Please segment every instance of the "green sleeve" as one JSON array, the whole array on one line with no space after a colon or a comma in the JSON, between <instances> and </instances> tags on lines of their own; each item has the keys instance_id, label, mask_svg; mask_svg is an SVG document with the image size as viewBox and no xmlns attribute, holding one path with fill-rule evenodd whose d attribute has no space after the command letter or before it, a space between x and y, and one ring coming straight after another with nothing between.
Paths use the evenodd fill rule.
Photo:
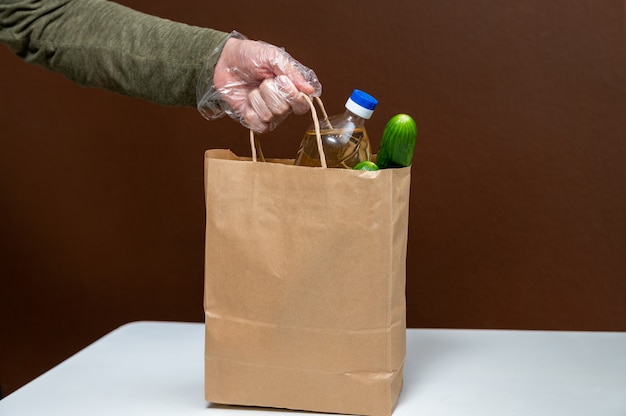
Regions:
<instances>
[{"instance_id":1,"label":"green sleeve","mask_svg":"<svg viewBox=\"0 0 626 416\"><path fill-rule=\"evenodd\" d=\"M191 26L148 15L115 3L103 0L0 0L0 41L25 61L36 64L65 76L76 83L84 86L104 88L115 92L148 100L164 105L196 107L196 83L206 58L217 48L221 48L229 33Z\"/></svg>"}]
</instances>

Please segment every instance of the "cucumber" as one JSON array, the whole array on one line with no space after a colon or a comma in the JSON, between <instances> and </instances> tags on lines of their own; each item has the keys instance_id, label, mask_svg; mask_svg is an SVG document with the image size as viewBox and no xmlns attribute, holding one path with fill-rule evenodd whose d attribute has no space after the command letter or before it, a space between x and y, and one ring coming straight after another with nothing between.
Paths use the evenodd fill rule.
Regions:
<instances>
[{"instance_id":1,"label":"cucumber","mask_svg":"<svg viewBox=\"0 0 626 416\"><path fill-rule=\"evenodd\" d=\"M379 170L379 167L373 162L365 160L360 162L356 165L355 165L353 169L355 170L359 170L374 171Z\"/></svg>"},{"instance_id":2,"label":"cucumber","mask_svg":"<svg viewBox=\"0 0 626 416\"><path fill-rule=\"evenodd\" d=\"M408 114L397 114L389 120L384 129L377 156L376 163L380 169L391 168L406 167L411 165L413 155L416 141L417 129L415 121Z\"/></svg>"}]
</instances>

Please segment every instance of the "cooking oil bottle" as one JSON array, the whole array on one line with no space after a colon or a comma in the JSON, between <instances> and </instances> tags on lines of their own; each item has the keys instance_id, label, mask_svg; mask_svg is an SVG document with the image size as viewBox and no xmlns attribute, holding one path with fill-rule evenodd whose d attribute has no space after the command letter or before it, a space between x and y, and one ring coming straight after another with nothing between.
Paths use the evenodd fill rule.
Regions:
<instances>
[{"instance_id":1,"label":"cooking oil bottle","mask_svg":"<svg viewBox=\"0 0 626 416\"><path fill-rule=\"evenodd\" d=\"M320 120L320 132L328 168L352 168L360 162L366 160L370 160L371 154L371 147L369 138L365 128L365 121L371 117L378 101L368 93L355 89L350 96L345 105L346 111L341 114L334 115ZM295 160L295 165L316 167L321 165L317 144L317 140L314 126L312 124L306 131Z\"/></svg>"}]
</instances>

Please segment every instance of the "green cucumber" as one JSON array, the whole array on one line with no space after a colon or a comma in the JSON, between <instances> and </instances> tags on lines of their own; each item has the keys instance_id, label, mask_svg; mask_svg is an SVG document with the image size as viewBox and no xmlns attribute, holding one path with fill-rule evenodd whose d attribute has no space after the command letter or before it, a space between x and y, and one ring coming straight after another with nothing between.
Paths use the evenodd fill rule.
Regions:
<instances>
[{"instance_id":1,"label":"green cucumber","mask_svg":"<svg viewBox=\"0 0 626 416\"><path fill-rule=\"evenodd\" d=\"M411 165L414 150L416 141L417 129L415 121L408 114L397 114L390 119L384 129L377 156L376 163L380 169L402 167L406 167Z\"/></svg>"}]
</instances>

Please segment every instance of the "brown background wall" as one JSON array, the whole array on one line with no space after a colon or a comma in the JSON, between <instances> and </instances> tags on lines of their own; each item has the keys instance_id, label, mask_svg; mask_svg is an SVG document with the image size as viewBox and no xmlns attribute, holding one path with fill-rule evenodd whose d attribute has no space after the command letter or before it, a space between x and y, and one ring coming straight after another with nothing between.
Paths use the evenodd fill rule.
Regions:
<instances>
[{"instance_id":1,"label":"brown background wall","mask_svg":"<svg viewBox=\"0 0 626 416\"><path fill-rule=\"evenodd\" d=\"M616 1L527 0L522 2L466 1L323 1L312 4L289 1L262 2L247 0L233 2L123 0L124 4L167 18L228 31L233 30L282 46L316 71L324 86L323 98L330 112L338 112L354 86L370 91L381 103L368 127L376 147L385 122L398 111L414 115L420 130L413 170L407 292L409 327L626 330L626 142L623 131L626 100L624 3ZM202 321L203 225L202 157L204 149L229 147L242 154L247 153L247 132L229 119L208 123L193 109L166 108L104 91L79 88L58 75L25 64L0 47L0 385L7 394L117 326L136 319ZM292 158L309 119L293 116L263 141L266 155Z\"/></svg>"}]
</instances>

